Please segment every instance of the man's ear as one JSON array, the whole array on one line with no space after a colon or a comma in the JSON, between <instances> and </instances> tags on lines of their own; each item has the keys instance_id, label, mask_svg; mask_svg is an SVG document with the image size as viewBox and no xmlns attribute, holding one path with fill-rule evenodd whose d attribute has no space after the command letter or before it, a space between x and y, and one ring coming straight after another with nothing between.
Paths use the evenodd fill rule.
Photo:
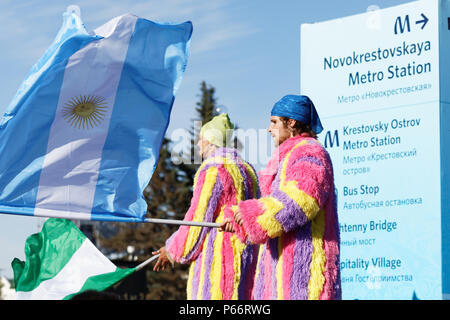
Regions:
<instances>
[{"instance_id":1,"label":"man's ear","mask_svg":"<svg viewBox=\"0 0 450 320\"><path fill-rule=\"evenodd\" d=\"M290 129L294 128L295 124L296 124L296 120L292 119L288 119L288 120L287 124Z\"/></svg>"}]
</instances>

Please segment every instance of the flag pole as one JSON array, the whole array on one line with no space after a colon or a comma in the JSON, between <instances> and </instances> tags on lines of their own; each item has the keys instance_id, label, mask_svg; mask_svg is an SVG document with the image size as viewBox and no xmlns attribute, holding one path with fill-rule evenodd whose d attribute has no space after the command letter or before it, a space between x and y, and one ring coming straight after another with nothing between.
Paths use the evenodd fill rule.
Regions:
<instances>
[{"instance_id":1,"label":"flag pole","mask_svg":"<svg viewBox=\"0 0 450 320\"><path fill-rule=\"evenodd\" d=\"M137 272L138 271L140 270L153 261L157 259L160 255L161 254L156 254L158 255L155 255L143 262L136 267L135 267Z\"/></svg>"},{"instance_id":2,"label":"flag pole","mask_svg":"<svg viewBox=\"0 0 450 320\"><path fill-rule=\"evenodd\" d=\"M141 222L149 223L168 224L177 225L194 226L203 227L220 228L221 224L219 223L208 222L188 221L183 220L165 219L150 218L146 218ZM47 219L49 218L70 219L75 219L93 221L93 220L82 218L72 218L68 216L47 216L41 215L43 216L31 216L37 218L43 218ZM119 222L116 220L104 220L102 221ZM0 212L0 214L12 214L5 212Z\"/></svg>"},{"instance_id":3,"label":"flag pole","mask_svg":"<svg viewBox=\"0 0 450 320\"><path fill-rule=\"evenodd\" d=\"M135 268L135 272L136 272L142 269L150 263L155 260L160 256L160 254L156 254L158 255L155 255L146 260L137 266ZM121 279L117 282L111 285L110 287L117 287L125 278L131 276L129 275L134 274L134 272L127 275L127 276Z\"/></svg>"},{"instance_id":4,"label":"flag pole","mask_svg":"<svg viewBox=\"0 0 450 320\"><path fill-rule=\"evenodd\" d=\"M144 222L152 223L167 224L178 225L193 226L206 227L219 228L220 224L219 223L207 222L187 221L183 220L163 219L149 218L145 218Z\"/></svg>"}]
</instances>

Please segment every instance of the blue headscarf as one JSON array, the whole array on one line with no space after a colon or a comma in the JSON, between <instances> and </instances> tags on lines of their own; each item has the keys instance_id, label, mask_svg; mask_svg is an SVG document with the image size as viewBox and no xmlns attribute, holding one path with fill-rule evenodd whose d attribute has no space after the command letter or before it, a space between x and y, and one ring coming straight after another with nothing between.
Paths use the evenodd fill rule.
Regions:
<instances>
[{"instance_id":1,"label":"blue headscarf","mask_svg":"<svg viewBox=\"0 0 450 320\"><path fill-rule=\"evenodd\" d=\"M292 119L297 120L305 124L310 125L311 129L318 135L323 129L319 116L312 101L307 96L303 95L286 95L275 104L272 109L271 114L273 116L286 117Z\"/></svg>"}]
</instances>

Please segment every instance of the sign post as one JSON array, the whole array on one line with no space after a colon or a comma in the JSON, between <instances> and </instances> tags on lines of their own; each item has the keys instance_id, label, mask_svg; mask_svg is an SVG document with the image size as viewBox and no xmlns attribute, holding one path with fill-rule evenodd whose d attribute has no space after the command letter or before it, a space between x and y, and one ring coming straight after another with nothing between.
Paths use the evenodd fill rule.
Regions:
<instances>
[{"instance_id":1,"label":"sign post","mask_svg":"<svg viewBox=\"0 0 450 320\"><path fill-rule=\"evenodd\" d=\"M343 299L448 299L450 291L449 247L450 243L450 49L450 1L422 0L394 7L372 11L344 18L301 26L301 93L309 96L317 108L325 130L318 136L331 155L336 183L341 240L341 274Z\"/></svg>"}]
</instances>

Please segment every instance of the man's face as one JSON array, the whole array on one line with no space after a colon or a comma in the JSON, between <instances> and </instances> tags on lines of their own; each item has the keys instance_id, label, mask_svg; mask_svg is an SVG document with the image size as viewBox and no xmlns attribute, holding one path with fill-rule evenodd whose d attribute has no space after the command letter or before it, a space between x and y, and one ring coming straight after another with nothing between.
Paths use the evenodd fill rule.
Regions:
<instances>
[{"instance_id":1,"label":"man's face","mask_svg":"<svg viewBox=\"0 0 450 320\"><path fill-rule=\"evenodd\" d=\"M209 141L200 136L199 141L198 139L197 145L199 153L202 158L206 158L206 156L208 152L210 149L210 145L211 145Z\"/></svg>"},{"instance_id":2,"label":"man's face","mask_svg":"<svg viewBox=\"0 0 450 320\"><path fill-rule=\"evenodd\" d=\"M291 132L285 124L281 119L280 117L276 116L271 116L270 120L270 124L268 130L272 137L274 142L274 145L277 147L281 144L287 139L291 137ZM294 121L295 124L295 120L291 120Z\"/></svg>"}]
</instances>

